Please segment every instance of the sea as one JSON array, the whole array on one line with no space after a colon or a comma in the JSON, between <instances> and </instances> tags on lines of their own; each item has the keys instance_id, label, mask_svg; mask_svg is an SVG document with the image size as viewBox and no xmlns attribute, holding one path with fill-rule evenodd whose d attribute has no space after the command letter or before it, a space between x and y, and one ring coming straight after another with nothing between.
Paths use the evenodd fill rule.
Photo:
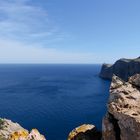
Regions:
<instances>
[{"instance_id":1,"label":"sea","mask_svg":"<svg viewBox=\"0 0 140 140\"><path fill-rule=\"evenodd\" d=\"M106 104L108 99L110 82L99 77L99 73L102 65L88 64L0 64L0 117L9 119L14 122L18 122L20 125L29 130L36 128L45 136L47 140L67 140L68 135L71 130L78 126L82 124L94 124L100 131L102 126L102 119L106 112Z\"/></svg>"}]
</instances>

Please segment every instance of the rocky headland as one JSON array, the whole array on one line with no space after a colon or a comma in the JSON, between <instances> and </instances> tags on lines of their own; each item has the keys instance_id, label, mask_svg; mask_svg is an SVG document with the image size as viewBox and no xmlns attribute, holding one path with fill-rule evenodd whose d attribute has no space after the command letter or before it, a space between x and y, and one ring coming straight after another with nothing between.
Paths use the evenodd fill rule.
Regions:
<instances>
[{"instance_id":1,"label":"rocky headland","mask_svg":"<svg viewBox=\"0 0 140 140\"><path fill-rule=\"evenodd\" d=\"M135 74L140 73L140 57L139 57L135 59L127 59L123 58L115 62L113 65L109 64L103 64L101 70L100 74L99 74L101 78L103 78L111 80L113 75L114 74L124 80L127 81L129 77Z\"/></svg>"},{"instance_id":2,"label":"rocky headland","mask_svg":"<svg viewBox=\"0 0 140 140\"><path fill-rule=\"evenodd\" d=\"M117 76L113 75L113 76L110 88L110 94L109 99L107 105L107 112L103 119L102 124L102 138L100 137L95 137L95 131L89 131L92 133L92 137L78 137L80 139L74 139L77 137L76 136L80 136L79 133L74 133L75 134L74 136L75 138L71 137L67 140L98 140L98 139L103 140L140 140L140 74L136 74L136 75L130 77L127 82L121 79ZM71 136L72 135L73 133L70 133Z\"/></svg>"},{"instance_id":3,"label":"rocky headland","mask_svg":"<svg viewBox=\"0 0 140 140\"><path fill-rule=\"evenodd\" d=\"M113 76L110 88L110 94L109 99L107 105L107 110L106 114L103 119L102 126L102 132L99 132L94 125L86 124L80 126L76 128L70 132L67 139L70 140L140 140L140 74L136 74L136 75L130 77L127 82L121 79L117 76ZM22 127L18 124L6 119L0 119L0 140L45 140L45 137L39 133L37 129L34 129L30 131L30 132Z\"/></svg>"}]
</instances>

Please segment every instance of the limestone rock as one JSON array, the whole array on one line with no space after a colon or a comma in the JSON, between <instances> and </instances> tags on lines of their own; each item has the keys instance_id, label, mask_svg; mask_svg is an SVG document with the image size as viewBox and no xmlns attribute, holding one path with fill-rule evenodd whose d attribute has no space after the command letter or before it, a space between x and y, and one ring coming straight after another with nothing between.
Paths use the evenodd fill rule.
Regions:
<instances>
[{"instance_id":1,"label":"limestone rock","mask_svg":"<svg viewBox=\"0 0 140 140\"><path fill-rule=\"evenodd\" d=\"M106 115L103 119L102 128L102 135L104 140L116 140L115 137L115 133L117 132L115 132L111 117L107 114Z\"/></svg>"},{"instance_id":2,"label":"limestone rock","mask_svg":"<svg viewBox=\"0 0 140 140\"><path fill-rule=\"evenodd\" d=\"M115 89L121 87L124 83L125 82L118 77L114 75L112 79L111 85L110 89Z\"/></svg>"},{"instance_id":3,"label":"limestone rock","mask_svg":"<svg viewBox=\"0 0 140 140\"><path fill-rule=\"evenodd\" d=\"M140 87L140 74L136 74L136 75L130 77L129 79L129 83L130 83L135 86Z\"/></svg>"},{"instance_id":4,"label":"limestone rock","mask_svg":"<svg viewBox=\"0 0 140 140\"><path fill-rule=\"evenodd\" d=\"M97 131L94 125L84 124L78 127L73 130L72 129L72 133L71 131L68 137L68 140L100 140L101 138L101 133Z\"/></svg>"},{"instance_id":5,"label":"limestone rock","mask_svg":"<svg viewBox=\"0 0 140 140\"><path fill-rule=\"evenodd\" d=\"M45 140L45 137L39 133L37 129L32 129L32 130L29 134L28 130L27 130L22 127L17 123L13 123L12 121L5 119L0 119L0 140Z\"/></svg>"},{"instance_id":6,"label":"limestone rock","mask_svg":"<svg viewBox=\"0 0 140 140\"><path fill-rule=\"evenodd\" d=\"M20 131L16 131L12 133L11 133L8 139L9 140L27 140L28 135L29 135L28 131L24 130L18 130Z\"/></svg>"},{"instance_id":7,"label":"limestone rock","mask_svg":"<svg viewBox=\"0 0 140 140\"><path fill-rule=\"evenodd\" d=\"M112 65L107 64L103 64L102 69L101 67L100 77L111 80L113 75L114 74L124 80L127 81L129 77L135 74L140 73L140 57L139 57L135 59L126 59L124 58L117 61Z\"/></svg>"},{"instance_id":8,"label":"limestone rock","mask_svg":"<svg viewBox=\"0 0 140 140\"><path fill-rule=\"evenodd\" d=\"M10 135L11 134L17 131L24 130L25 130L25 129L21 127L18 123L14 123L10 120L4 119L0 119L0 137L3 138L8 139Z\"/></svg>"},{"instance_id":9,"label":"limestone rock","mask_svg":"<svg viewBox=\"0 0 140 140\"><path fill-rule=\"evenodd\" d=\"M28 134L27 140L45 140L45 137L39 133L40 132L36 129L32 129L32 130L29 135Z\"/></svg>"},{"instance_id":10,"label":"limestone rock","mask_svg":"<svg viewBox=\"0 0 140 140\"><path fill-rule=\"evenodd\" d=\"M113 77L113 81L110 88L110 95L108 103L108 111L106 116L103 121L103 140L139 140L140 138L140 89L136 86L139 84L135 81L139 81L140 80L140 76L139 75L135 75L135 76L130 78L129 82L125 82L123 81L119 78L115 76ZM136 82L138 84L133 84ZM118 86L115 85L120 85Z\"/></svg>"}]
</instances>

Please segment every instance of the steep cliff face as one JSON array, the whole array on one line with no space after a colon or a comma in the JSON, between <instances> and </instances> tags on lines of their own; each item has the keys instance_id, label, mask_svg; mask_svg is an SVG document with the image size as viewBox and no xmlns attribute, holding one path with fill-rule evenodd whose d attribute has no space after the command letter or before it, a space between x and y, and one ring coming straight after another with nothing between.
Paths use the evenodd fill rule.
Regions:
<instances>
[{"instance_id":1,"label":"steep cliff face","mask_svg":"<svg viewBox=\"0 0 140 140\"><path fill-rule=\"evenodd\" d=\"M117 76L113 76L113 77L110 89L110 95L108 103L108 111L106 115L103 120L103 128L102 132L103 136L103 140L139 140L140 138L140 82L139 84L140 79L140 75L138 74L131 77L130 78L128 82L125 82L118 77Z\"/></svg>"},{"instance_id":2,"label":"steep cliff face","mask_svg":"<svg viewBox=\"0 0 140 140\"><path fill-rule=\"evenodd\" d=\"M137 73L140 73L140 57L139 57L135 59L121 59L115 62L116 63L112 65L104 64L103 65L101 69L100 76L100 77L111 80L113 75L114 74L119 77L126 81L127 81L129 77Z\"/></svg>"},{"instance_id":3,"label":"steep cliff face","mask_svg":"<svg viewBox=\"0 0 140 140\"><path fill-rule=\"evenodd\" d=\"M30 130L32 131L30 132L22 127L17 123L13 123L12 121L5 119L0 119L0 140L45 140L45 137L38 132L38 130L34 129Z\"/></svg>"},{"instance_id":4,"label":"steep cliff face","mask_svg":"<svg viewBox=\"0 0 140 140\"><path fill-rule=\"evenodd\" d=\"M110 79L111 79L113 73L113 69L112 65L107 64L103 64L101 69L100 76L101 78Z\"/></svg>"}]
</instances>

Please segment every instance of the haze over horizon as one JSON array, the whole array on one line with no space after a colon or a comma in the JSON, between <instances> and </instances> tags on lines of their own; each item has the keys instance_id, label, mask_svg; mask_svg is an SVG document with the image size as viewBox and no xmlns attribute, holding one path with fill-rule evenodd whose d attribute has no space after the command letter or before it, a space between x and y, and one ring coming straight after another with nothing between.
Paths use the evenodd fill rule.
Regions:
<instances>
[{"instance_id":1,"label":"haze over horizon","mask_svg":"<svg viewBox=\"0 0 140 140\"><path fill-rule=\"evenodd\" d=\"M115 1L109 0L58 0L0 0L0 63L88 63L112 63L116 60L123 57L130 58L135 58L139 56L140 48L140 17L140 7L139 9L140 1L138 0L133 1L131 0L119 0Z\"/></svg>"}]
</instances>

